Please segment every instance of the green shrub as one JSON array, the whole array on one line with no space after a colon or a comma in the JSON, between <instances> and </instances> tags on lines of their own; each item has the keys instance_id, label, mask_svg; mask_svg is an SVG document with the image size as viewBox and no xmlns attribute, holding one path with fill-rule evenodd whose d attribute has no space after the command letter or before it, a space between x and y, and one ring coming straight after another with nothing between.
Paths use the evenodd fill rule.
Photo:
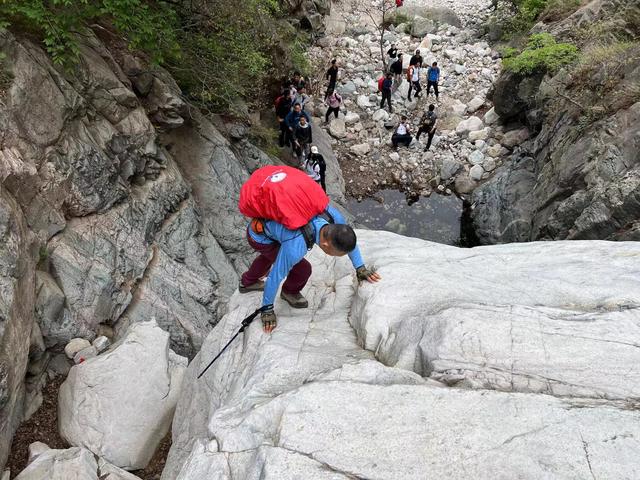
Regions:
<instances>
[{"instance_id":1,"label":"green shrub","mask_svg":"<svg viewBox=\"0 0 640 480\"><path fill-rule=\"evenodd\" d=\"M163 65L172 73L187 96L205 110L228 114L239 99L251 103L264 96L264 87L272 78L286 75L293 67L305 71L308 66L304 53L304 39L284 21L285 15L280 11L278 0L204 0L184 2L156 0L0 0L0 28L9 28L18 33L27 32L40 38L55 64L71 69L78 59L80 52L78 37L95 23L117 32L127 39L130 48L147 52L152 63Z\"/></svg>"},{"instance_id":2,"label":"green shrub","mask_svg":"<svg viewBox=\"0 0 640 480\"><path fill-rule=\"evenodd\" d=\"M506 50L506 56L503 61L503 65L505 69L516 73L525 75L537 72L546 72L553 73L563 66L574 62L578 57L578 50L576 46L564 43L557 43L551 34L545 33L530 35L527 45L523 51L516 56L513 49Z\"/></svg>"},{"instance_id":3,"label":"green shrub","mask_svg":"<svg viewBox=\"0 0 640 480\"><path fill-rule=\"evenodd\" d=\"M108 22L119 32L127 36L131 48L145 49L153 57L154 61L161 62L170 54L176 54L178 50L175 33L175 13L168 3L161 1L153 2L153 7L140 0L0 0L0 26L4 28L12 26L19 30L29 31L40 36L45 48L55 64L68 66L73 64L79 54L78 35L90 24L100 20Z\"/></svg>"}]
</instances>

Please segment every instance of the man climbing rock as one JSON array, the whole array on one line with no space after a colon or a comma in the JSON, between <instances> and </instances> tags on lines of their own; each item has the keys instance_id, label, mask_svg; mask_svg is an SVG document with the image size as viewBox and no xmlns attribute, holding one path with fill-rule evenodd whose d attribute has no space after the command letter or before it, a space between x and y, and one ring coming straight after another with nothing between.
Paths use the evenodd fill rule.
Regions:
<instances>
[{"instance_id":1,"label":"man climbing rock","mask_svg":"<svg viewBox=\"0 0 640 480\"><path fill-rule=\"evenodd\" d=\"M261 313L264 330L269 334L276 326L277 321L274 309L275 297L280 284L284 280L280 297L294 308L308 308L308 302L301 293L312 271L311 264L303 258L315 243L329 256L348 256L356 270L358 279L376 283L381 279L380 275L366 268L357 245L356 234L337 209L329 205L329 199L318 184L301 171L290 167L267 166L257 170L242 187L240 198L240 209L243 214L252 218L247 229L247 238L250 246L260 254L241 278L239 289L240 293L264 290ZM266 282L260 280L268 274Z\"/></svg>"},{"instance_id":2,"label":"man climbing rock","mask_svg":"<svg viewBox=\"0 0 640 480\"><path fill-rule=\"evenodd\" d=\"M430 93L431 88L433 85L435 95L437 100L439 99L438 84L440 77L440 70L438 66L437 62L433 62L432 66L429 67L427 73L427 81L428 79L427 88L427 97Z\"/></svg>"}]
</instances>

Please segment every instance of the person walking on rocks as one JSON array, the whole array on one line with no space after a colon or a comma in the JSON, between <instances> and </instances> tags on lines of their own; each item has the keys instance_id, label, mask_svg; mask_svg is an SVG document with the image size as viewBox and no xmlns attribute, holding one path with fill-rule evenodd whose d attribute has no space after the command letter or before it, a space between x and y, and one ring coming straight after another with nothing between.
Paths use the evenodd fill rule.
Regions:
<instances>
[{"instance_id":1,"label":"person walking on rocks","mask_svg":"<svg viewBox=\"0 0 640 480\"><path fill-rule=\"evenodd\" d=\"M409 66L421 64L423 63L423 58L420 53L420 49L417 49L410 59Z\"/></svg>"},{"instance_id":2,"label":"person walking on rocks","mask_svg":"<svg viewBox=\"0 0 640 480\"><path fill-rule=\"evenodd\" d=\"M385 79L382 84L382 88L381 92L382 94L382 98L380 108L383 109L386 100L388 104L388 109L390 113L392 113L391 96L393 83L392 78L392 74L388 73Z\"/></svg>"},{"instance_id":3,"label":"person walking on rocks","mask_svg":"<svg viewBox=\"0 0 640 480\"><path fill-rule=\"evenodd\" d=\"M391 64L390 71L393 75L393 86L392 93L398 90L398 89L402 83L403 79L403 55L404 54L400 53L397 60Z\"/></svg>"},{"instance_id":4,"label":"person walking on rocks","mask_svg":"<svg viewBox=\"0 0 640 480\"><path fill-rule=\"evenodd\" d=\"M431 145L433 138L435 134L438 117L435 111L435 106L436 105L432 104L428 106L428 111L424 113L420 121L420 125L416 135L416 139L419 140L421 133L427 133L428 139L426 147L424 151L428 151Z\"/></svg>"},{"instance_id":5,"label":"person walking on rocks","mask_svg":"<svg viewBox=\"0 0 640 480\"><path fill-rule=\"evenodd\" d=\"M398 48L394 45L396 44L392 44L388 50L387 53L388 58L387 63L387 68L389 68L390 69L392 64L396 61L398 53Z\"/></svg>"},{"instance_id":6,"label":"person walking on rocks","mask_svg":"<svg viewBox=\"0 0 640 480\"><path fill-rule=\"evenodd\" d=\"M407 117L403 115L400 122L396 128L392 136L391 141L392 139L393 148L397 150L399 144L403 144L403 145L408 147L412 140L412 137L410 133L409 128L407 124Z\"/></svg>"},{"instance_id":7,"label":"person walking on rocks","mask_svg":"<svg viewBox=\"0 0 640 480\"><path fill-rule=\"evenodd\" d=\"M288 128L285 119L290 112L292 106L289 89L285 88L280 96L276 99L275 104L276 117L279 124L279 145L281 148L288 144L289 135L288 134Z\"/></svg>"},{"instance_id":8,"label":"person walking on rocks","mask_svg":"<svg viewBox=\"0 0 640 480\"><path fill-rule=\"evenodd\" d=\"M296 71L293 76L292 83L293 87L297 90L299 90L306 87L306 83L305 78L301 76L300 72Z\"/></svg>"},{"instance_id":9,"label":"person walking on rocks","mask_svg":"<svg viewBox=\"0 0 640 480\"><path fill-rule=\"evenodd\" d=\"M306 110L305 109L306 104L310 101L310 98L308 94L306 94L306 89L303 85L297 92L293 103L296 104L296 103L301 105L302 110Z\"/></svg>"},{"instance_id":10,"label":"person walking on rocks","mask_svg":"<svg viewBox=\"0 0 640 480\"><path fill-rule=\"evenodd\" d=\"M440 76L440 70L438 66L437 62L433 62L432 66L428 68L427 75L427 98L429 94L432 86L433 86L436 98L436 102L439 99L438 84Z\"/></svg>"},{"instance_id":11,"label":"person walking on rocks","mask_svg":"<svg viewBox=\"0 0 640 480\"><path fill-rule=\"evenodd\" d=\"M311 152L305 161L303 167L308 176L322 187L326 194L326 185L325 181L326 177L326 163L322 155L320 154L317 146L311 146Z\"/></svg>"},{"instance_id":12,"label":"person walking on rocks","mask_svg":"<svg viewBox=\"0 0 640 480\"><path fill-rule=\"evenodd\" d=\"M331 65L326 72L325 77L329 82L325 95L325 98L329 96L330 92L335 91L339 69L337 65L337 59L334 59L331 61Z\"/></svg>"},{"instance_id":13,"label":"person walking on rocks","mask_svg":"<svg viewBox=\"0 0 640 480\"><path fill-rule=\"evenodd\" d=\"M312 142L312 129L310 124L305 116L300 116L298 125L296 126L294 136L294 150L299 162L303 163L308 156L310 146Z\"/></svg>"},{"instance_id":14,"label":"person walking on rocks","mask_svg":"<svg viewBox=\"0 0 640 480\"><path fill-rule=\"evenodd\" d=\"M412 89L415 90L415 98L419 98L422 88L420 84L420 76L421 64L419 63L415 65L410 65L407 71L407 78L409 82L408 99L409 103L412 99L411 98Z\"/></svg>"},{"instance_id":15,"label":"person walking on rocks","mask_svg":"<svg viewBox=\"0 0 640 480\"><path fill-rule=\"evenodd\" d=\"M285 140L285 144L291 144L292 148L294 148L295 132L296 128L298 125L301 117L305 117L306 123L310 122L310 118L306 112L302 111L302 108L300 104L295 104L293 108L287 115L284 120L286 127L287 137Z\"/></svg>"},{"instance_id":16,"label":"person walking on rocks","mask_svg":"<svg viewBox=\"0 0 640 480\"><path fill-rule=\"evenodd\" d=\"M334 90L329 91L326 100L325 98L325 103L328 107L325 115L325 123L329 122L330 113L334 113L336 119L338 118L341 104L342 104L342 97Z\"/></svg>"},{"instance_id":17,"label":"person walking on rocks","mask_svg":"<svg viewBox=\"0 0 640 480\"><path fill-rule=\"evenodd\" d=\"M269 333L276 327L277 321L274 309L275 298L280 285L284 280L280 297L294 308L308 308L308 301L301 293L312 272L312 266L304 257L316 243L327 255L338 257L348 255L359 279L374 283L382 279L380 275L366 267L358 247L355 233L338 210L329 204L329 199L319 186L315 185L304 173L290 167L266 166L255 171L241 189L239 206L242 214L252 218L247 227L247 238L249 245L260 254L241 277L239 293L263 291L261 314L264 331ZM266 283L260 279L267 276Z\"/></svg>"}]
</instances>

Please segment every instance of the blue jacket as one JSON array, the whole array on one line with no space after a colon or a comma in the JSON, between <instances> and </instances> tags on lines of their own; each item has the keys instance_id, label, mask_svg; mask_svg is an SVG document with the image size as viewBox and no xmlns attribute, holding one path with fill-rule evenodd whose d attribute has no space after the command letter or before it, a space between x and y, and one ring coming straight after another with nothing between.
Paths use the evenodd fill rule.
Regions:
<instances>
[{"instance_id":1,"label":"blue jacket","mask_svg":"<svg viewBox=\"0 0 640 480\"><path fill-rule=\"evenodd\" d=\"M303 116L306 118L307 122L310 122L310 117L306 112L302 110L299 114L293 109L284 119L286 126L295 129L299 122L300 117Z\"/></svg>"},{"instance_id":2,"label":"blue jacket","mask_svg":"<svg viewBox=\"0 0 640 480\"><path fill-rule=\"evenodd\" d=\"M265 229L269 236L257 234L249 227L248 233L255 242L263 244L270 244L277 240L281 245L277 257L267 278L263 298L263 306L273 304L278 288L295 264L304 258L307 252L306 242L300 230L290 230L275 221L270 220L265 222ZM317 245L320 240L320 229L329 223L323 218L316 216L311 221L314 228L315 242ZM348 255L354 267L358 268L365 265L357 245ZM329 205L327 209L336 224L346 224L345 219L337 209Z\"/></svg>"},{"instance_id":3,"label":"blue jacket","mask_svg":"<svg viewBox=\"0 0 640 480\"><path fill-rule=\"evenodd\" d=\"M393 84L392 80L388 78L385 78L384 82L383 80L382 89L384 91L389 91L390 93Z\"/></svg>"},{"instance_id":4,"label":"blue jacket","mask_svg":"<svg viewBox=\"0 0 640 480\"><path fill-rule=\"evenodd\" d=\"M440 71L439 67L429 67L428 70L428 81L434 82L438 82L439 81L439 77Z\"/></svg>"}]
</instances>

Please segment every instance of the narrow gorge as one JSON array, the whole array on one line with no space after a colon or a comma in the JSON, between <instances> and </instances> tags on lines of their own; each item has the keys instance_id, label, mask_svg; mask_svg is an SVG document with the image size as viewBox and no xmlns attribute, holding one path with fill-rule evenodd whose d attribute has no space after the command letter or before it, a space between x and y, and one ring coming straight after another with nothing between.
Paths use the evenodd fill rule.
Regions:
<instances>
[{"instance_id":1,"label":"narrow gorge","mask_svg":"<svg viewBox=\"0 0 640 480\"><path fill-rule=\"evenodd\" d=\"M252 0L236 8L258 12L250 19L231 19L232 2L50 2L8 0L0 6L0 472L1 480L402 479L640 479L640 48L640 3L635 0L500 0L389 1ZM348 259L328 256L316 246L306 255L314 270L302 292L310 307L298 310L277 299L277 329L265 334L258 316L200 379L203 370L262 301L262 293L239 293L240 277L256 255L247 241L247 220L238 209L240 189L254 171L267 165L300 166L288 148L278 148L272 100L293 70L300 69L307 82L313 141L326 161L327 194L354 227L366 263L383 277L379 283L360 282ZM425 66L437 61L441 70L439 99L425 93L409 101L407 77L391 97L394 112L381 108L378 82L393 44L408 58L419 49ZM438 114L437 131L427 152L425 137L394 149L390 138L404 114L413 135L430 103ZM326 68L336 58L342 111L325 123ZM80 26L65 18L75 8L87 15ZM163 36L165 24L180 25L174 37Z\"/></svg>"}]
</instances>

